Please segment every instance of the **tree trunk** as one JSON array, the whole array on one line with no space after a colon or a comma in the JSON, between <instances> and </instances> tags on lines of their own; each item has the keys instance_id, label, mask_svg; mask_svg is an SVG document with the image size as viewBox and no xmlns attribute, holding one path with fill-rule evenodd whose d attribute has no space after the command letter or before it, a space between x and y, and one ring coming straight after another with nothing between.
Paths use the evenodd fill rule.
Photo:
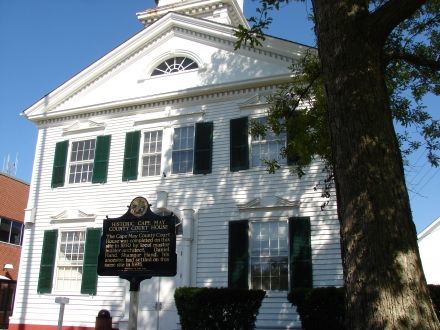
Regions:
<instances>
[{"instance_id":1,"label":"tree trunk","mask_svg":"<svg viewBox=\"0 0 440 330\"><path fill-rule=\"evenodd\" d=\"M368 25L368 0L362 8L360 1L313 0L320 58L326 81L326 91L338 205L338 212L341 224L341 237L346 295L346 313L347 329L439 329L439 324L432 306L418 251L416 232L410 209L401 156L393 126L385 80L382 53L385 36L372 35L373 27Z\"/></svg>"}]
</instances>

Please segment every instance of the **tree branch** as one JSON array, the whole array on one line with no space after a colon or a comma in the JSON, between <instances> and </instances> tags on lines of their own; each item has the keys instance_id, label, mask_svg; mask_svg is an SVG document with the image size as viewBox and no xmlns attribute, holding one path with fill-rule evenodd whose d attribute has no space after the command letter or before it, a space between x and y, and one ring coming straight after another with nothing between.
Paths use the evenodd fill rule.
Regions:
<instances>
[{"instance_id":1,"label":"tree branch","mask_svg":"<svg viewBox=\"0 0 440 330\"><path fill-rule=\"evenodd\" d=\"M423 5L428 1L426 0L390 0L376 9L371 15L369 19L369 25L379 39L384 42L393 29L403 21L411 16Z\"/></svg>"},{"instance_id":2,"label":"tree branch","mask_svg":"<svg viewBox=\"0 0 440 330\"><path fill-rule=\"evenodd\" d=\"M295 103L294 109L296 110L299 106L301 102L306 96L310 94L310 89L311 91L312 87L319 78L322 73L320 72L318 73L317 73L313 76L309 78L311 78L308 82L308 83L307 87L303 90L302 91Z\"/></svg>"},{"instance_id":3,"label":"tree branch","mask_svg":"<svg viewBox=\"0 0 440 330\"><path fill-rule=\"evenodd\" d=\"M394 50L386 52L386 56L387 62L394 60L401 60L420 68L426 68L430 69L434 71L440 71L440 61L438 60L431 59L412 53L406 52L402 50Z\"/></svg>"}]
</instances>

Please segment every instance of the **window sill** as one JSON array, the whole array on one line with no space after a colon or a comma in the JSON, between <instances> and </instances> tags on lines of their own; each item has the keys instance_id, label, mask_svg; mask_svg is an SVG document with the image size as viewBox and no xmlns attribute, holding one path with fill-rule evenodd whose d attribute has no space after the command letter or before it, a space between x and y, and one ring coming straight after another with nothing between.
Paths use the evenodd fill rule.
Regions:
<instances>
[{"instance_id":1,"label":"window sill","mask_svg":"<svg viewBox=\"0 0 440 330\"><path fill-rule=\"evenodd\" d=\"M266 290L266 297L271 298L286 298L287 300L287 295L289 291L288 290L282 291L274 291Z\"/></svg>"},{"instance_id":2,"label":"window sill","mask_svg":"<svg viewBox=\"0 0 440 330\"><path fill-rule=\"evenodd\" d=\"M261 165L257 166L250 166L249 168L231 171L229 168L229 172L231 173L238 173L247 172L251 173L254 172L265 172L269 174L265 165ZM280 168L275 171L276 174L278 171L289 170L289 165L285 164L280 164Z\"/></svg>"},{"instance_id":3,"label":"window sill","mask_svg":"<svg viewBox=\"0 0 440 330\"><path fill-rule=\"evenodd\" d=\"M81 188L90 187L98 185L103 185L106 183L99 183L86 182L82 183L67 183L62 186L55 187L51 187L52 190L60 189L64 189Z\"/></svg>"},{"instance_id":4,"label":"window sill","mask_svg":"<svg viewBox=\"0 0 440 330\"><path fill-rule=\"evenodd\" d=\"M61 296L75 297L79 297L96 296L94 295L86 294L82 294L79 292L74 291L70 291L56 290L54 288L53 292L49 293L39 293L39 295L43 295L56 297Z\"/></svg>"},{"instance_id":5,"label":"window sill","mask_svg":"<svg viewBox=\"0 0 440 330\"><path fill-rule=\"evenodd\" d=\"M2 241L0 241L0 244L5 244L9 246L20 248L22 247L22 245L8 242Z\"/></svg>"},{"instance_id":6,"label":"window sill","mask_svg":"<svg viewBox=\"0 0 440 330\"><path fill-rule=\"evenodd\" d=\"M197 73L205 71L206 69L205 69L201 67L197 68L188 70L184 70L176 72L160 74L156 75L149 75L148 77L139 79L136 81L139 83L144 83L145 81L157 79L162 78L172 77L176 77L176 76L188 73L196 72Z\"/></svg>"}]
</instances>

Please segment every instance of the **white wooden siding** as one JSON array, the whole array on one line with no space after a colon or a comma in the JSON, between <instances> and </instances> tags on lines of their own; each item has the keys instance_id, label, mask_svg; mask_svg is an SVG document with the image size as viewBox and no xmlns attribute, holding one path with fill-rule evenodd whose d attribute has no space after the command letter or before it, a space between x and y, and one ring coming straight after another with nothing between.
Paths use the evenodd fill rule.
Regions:
<instances>
[{"instance_id":1,"label":"white wooden siding","mask_svg":"<svg viewBox=\"0 0 440 330\"><path fill-rule=\"evenodd\" d=\"M424 230L418 235L418 239L419 251L422 263L425 276L428 284L433 284L440 285L440 265L439 261L440 253L440 218L438 218Z\"/></svg>"},{"instance_id":2,"label":"white wooden siding","mask_svg":"<svg viewBox=\"0 0 440 330\"><path fill-rule=\"evenodd\" d=\"M307 216L311 217L312 235L313 280L314 286L342 285L342 277L339 241L339 226L334 202L321 211L320 206L324 201L321 197L321 192L313 189L317 183L325 178L318 163L311 166L302 180L289 173L289 169L285 167L273 174L267 174L264 168L256 168L232 173L229 169L229 119L244 116L238 106L256 94L251 92L239 94L226 100L203 100L196 106L205 110L204 121L212 121L214 125L212 173L207 175L177 174L167 173L166 177L140 177L136 181L122 182L123 158L126 132L143 129L149 125L133 125L142 109L111 115L94 116L91 120L105 124L105 129L93 132L63 135L63 130L82 118L61 121L40 128L37 146L29 206L36 208L35 224L26 226L16 303L12 321L16 323L47 324L56 324L59 308L54 297L65 295L61 292L41 295L37 294L37 286L43 235L45 230L57 228L92 227L101 227L106 216L117 217L125 213L130 202L136 195L145 196L154 207L158 190L168 191L168 208L178 215L185 208L195 209L193 252L192 285L218 287L227 286L228 250L228 222L241 219L237 206L258 197L281 197L288 200L300 201L299 208L292 207L285 212L292 216ZM111 135L111 144L107 184L68 184L54 189L50 188L55 145L59 141L104 135ZM99 277L97 296L69 295L70 303L66 306L65 325L79 325L93 327L98 311L104 308L110 310L114 323L124 316L126 283L115 277ZM52 218L65 210L77 210L96 215L96 219L89 221L61 220L57 221ZM156 121L156 127L164 127L164 141L171 130L169 121ZM275 218L277 213L269 209L259 213L260 218ZM165 161L170 159L170 149L163 145ZM269 315L262 315L263 323L271 322ZM186 104L179 104L179 109L184 109ZM149 117L147 111L142 116Z\"/></svg>"}]
</instances>

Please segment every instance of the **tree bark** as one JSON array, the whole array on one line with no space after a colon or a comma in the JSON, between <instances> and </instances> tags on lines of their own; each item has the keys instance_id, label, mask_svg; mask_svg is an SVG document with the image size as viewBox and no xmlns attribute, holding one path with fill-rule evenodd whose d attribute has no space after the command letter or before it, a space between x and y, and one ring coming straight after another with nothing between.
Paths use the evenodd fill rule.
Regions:
<instances>
[{"instance_id":1,"label":"tree bark","mask_svg":"<svg viewBox=\"0 0 440 330\"><path fill-rule=\"evenodd\" d=\"M377 34L377 26L371 26L368 1L314 0L313 5L315 17L319 54L326 83L326 91L339 215L341 226L341 240L346 291L346 315L347 329L440 329L439 322L433 309L422 268L417 243L416 231L412 219L401 156L392 121L384 75L383 44L387 36Z\"/></svg>"}]
</instances>

